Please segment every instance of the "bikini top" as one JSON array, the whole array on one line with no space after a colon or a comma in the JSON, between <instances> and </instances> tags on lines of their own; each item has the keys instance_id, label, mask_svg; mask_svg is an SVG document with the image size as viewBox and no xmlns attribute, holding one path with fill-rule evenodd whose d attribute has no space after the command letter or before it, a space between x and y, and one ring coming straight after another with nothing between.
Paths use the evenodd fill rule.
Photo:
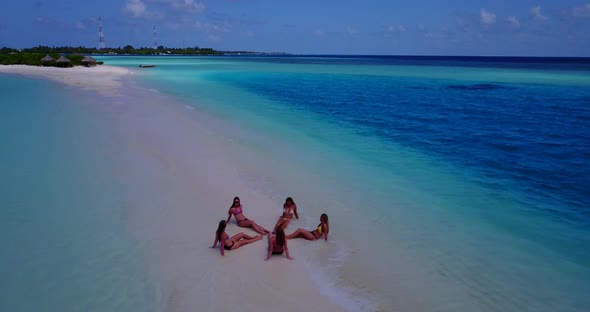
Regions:
<instances>
[{"instance_id":1,"label":"bikini top","mask_svg":"<svg viewBox=\"0 0 590 312\"><path fill-rule=\"evenodd\" d=\"M323 229L322 224L323 223L320 223L317 228L318 233L322 234Z\"/></svg>"},{"instance_id":2,"label":"bikini top","mask_svg":"<svg viewBox=\"0 0 590 312\"><path fill-rule=\"evenodd\" d=\"M225 240L228 241L230 237L227 233L224 232L223 234L225 234ZM221 244L221 239L220 242Z\"/></svg>"},{"instance_id":3,"label":"bikini top","mask_svg":"<svg viewBox=\"0 0 590 312\"><path fill-rule=\"evenodd\" d=\"M289 214L293 216L294 214L293 209L290 208L292 207L284 207L283 210L285 215Z\"/></svg>"},{"instance_id":4,"label":"bikini top","mask_svg":"<svg viewBox=\"0 0 590 312\"><path fill-rule=\"evenodd\" d=\"M242 210L241 206L237 208L234 208L234 210L233 215L236 216L240 214L242 214Z\"/></svg>"}]
</instances>

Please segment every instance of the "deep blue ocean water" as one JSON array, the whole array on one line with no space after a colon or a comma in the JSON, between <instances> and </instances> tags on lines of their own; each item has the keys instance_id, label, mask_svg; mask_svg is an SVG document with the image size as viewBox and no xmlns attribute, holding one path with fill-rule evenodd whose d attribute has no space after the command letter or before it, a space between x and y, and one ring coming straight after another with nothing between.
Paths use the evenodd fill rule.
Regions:
<instances>
[{"instance_id":1,"label":"deep blue ocean water","mask_svg":"<svg viewBox=\"0 0 590 312\"><path fill-rule=\"evenodd\" d=\"M508 180L517 183L534 199L548 204L537 207L579 225L590 226L590 134L590 88L586 86L573 86L493 82L489 83L432 79L403 78L366 75L343 75L292 73L235 73L231 75L217 74L212 77L290 106L294 109L316 112L331 122L354 129L359 135L381 137L389 141L419 150L443 161L451 162L458 166L471 168L497 183Z\"/></svg>"}]
</instances>

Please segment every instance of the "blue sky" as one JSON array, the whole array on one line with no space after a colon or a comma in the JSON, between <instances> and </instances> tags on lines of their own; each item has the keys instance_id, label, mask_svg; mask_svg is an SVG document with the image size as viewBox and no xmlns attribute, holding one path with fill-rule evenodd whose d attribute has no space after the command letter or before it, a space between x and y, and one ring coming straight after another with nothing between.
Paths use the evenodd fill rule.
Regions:
<instances>
[{"instance_id":1,"label":"blue sky","mask_svg":"<svg viewBox=\"0 0 590 312\"><path fill-rule=\"evenodd\" d=\"M97 18L102 16L106 45L117 47L130 44L136 47L153 45L152 27L156 24L159 44L172 47L190 46L209 47L219 50L238 50L316 54L472 55L590 56L590 0L531 1L527 0L500 1L454 0L439 1L427 0L398 1L392 0L317 0L313 1L259 0L149 0L53 1L38 0L34 1L14 1L9 6L2 4L0 11L0 46L19 48L41 45L69 45L98 46Z\"/></svg>"}]
</instances>

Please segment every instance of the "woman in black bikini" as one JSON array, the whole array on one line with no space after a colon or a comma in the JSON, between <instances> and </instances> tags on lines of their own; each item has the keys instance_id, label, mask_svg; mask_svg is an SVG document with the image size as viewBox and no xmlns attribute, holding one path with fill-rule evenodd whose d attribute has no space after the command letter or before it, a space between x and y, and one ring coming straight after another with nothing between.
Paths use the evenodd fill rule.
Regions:
<instances>
[{"instance_id":1,"label":"woman in black bikini","mask_svg":"<svg viewBox=\"0 0 590 312\"><path fill-rule=\"evenodd\" d=\"M323 235L325 240L328 241L329 226L329 222L327 214L323 213L320 218L320 223L317 228L311 231L306 230L301 228L297 229L294 233L286 236L287 239L300 238L304 238L308 240L315 240L320 239Z\"/></svg>"},{"instance_id":2,"label":"woman in black bikini","mask_svg":"<svg viewBox=\"0 0 590 312\"><path fill-rule=\"evenodd\" d=\"M255 231L260 234L268 234L269 231L256 224L254 221L248 219L244 216L242 206L239 197L235 197L231 206L228 212L228 217L226 222L229 222L233 214L235 218L238 226L246 228L251 228Z\"/></svg>"},{"instance_id":3,"label":"woman in black bikini","mask_svg":"<svg viewBox=\"0 0 590 312\"><path fill-rule=\"evenodd\" d=\"M297 205L296 205L291 197L287 197L283 206L283 213L282 215L277 222L274 228L274 232L276 229L280 227L284 230L292 220L292 219L294 215L297 220L299 218L297 210Z\"/></svg>"},{"instance_id":4,"label":"woman in black bikini","mask_svg":"<svg viewBox=\"0 0 590 312\"><path fill-rule=\"evenodd\" d=\"M290 256L286 238L283 229L279 227L276 230L276 234L272 234L268 236L268 254L265 260L269 260L272 255L279 255L284 253L288 259L293 260Z\"/></svg>"},{"instance_id":5,"label":"woman in black bikini","mask_svg":"<svg viewBox=\"0 0 590 312\"><path fill-rule=\"evenodd\" d=\"M262 239L263 235L254 236L250 236L244 233L240 233L231 237L224 231L228 223L225 220L221 220L216 231L214 244L210 247L214 249L219 241L220 247L221 255L224 256L224 250L233 250L237 249L242 246Z\"/></svg>"}]
</instances>

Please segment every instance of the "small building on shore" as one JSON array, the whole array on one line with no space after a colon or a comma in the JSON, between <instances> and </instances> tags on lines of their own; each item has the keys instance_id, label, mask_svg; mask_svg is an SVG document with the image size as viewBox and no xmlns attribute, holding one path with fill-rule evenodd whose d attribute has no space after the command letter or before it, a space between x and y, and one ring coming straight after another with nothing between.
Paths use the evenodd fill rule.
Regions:
<instances>
[{"instance_id":1,"label":"small building on shore","mask_svg":"<svg viewBox=\"0 0 590 312\"><path fill-rule=\"evenodd\" d=\"M52 57L48 55L47 55L41 59L42 65L47 66L53 65L55 63L55 59Z\"/></svg>"},{"instance_id":2,"label":"small building on shore","mask_svg":"<svg viewBox=\"0 0 590 312\"><path fill-rule=\"evenodd\" d=\"M71 60L63 56L62 56L56 60L56 65L59 67L71 67L73 66Z\"/></svg>"},{"instance_id":3,"label":"small building on shore","mask_svg":"<svg viewBox=\"0 0 590 312\"><path fill-rule=\"evenodd\" d=\"M81 64L86 67L96 66L97 62L94 58L90 56L87 56L81 60Z\"/></svg>"}]
</instances>

